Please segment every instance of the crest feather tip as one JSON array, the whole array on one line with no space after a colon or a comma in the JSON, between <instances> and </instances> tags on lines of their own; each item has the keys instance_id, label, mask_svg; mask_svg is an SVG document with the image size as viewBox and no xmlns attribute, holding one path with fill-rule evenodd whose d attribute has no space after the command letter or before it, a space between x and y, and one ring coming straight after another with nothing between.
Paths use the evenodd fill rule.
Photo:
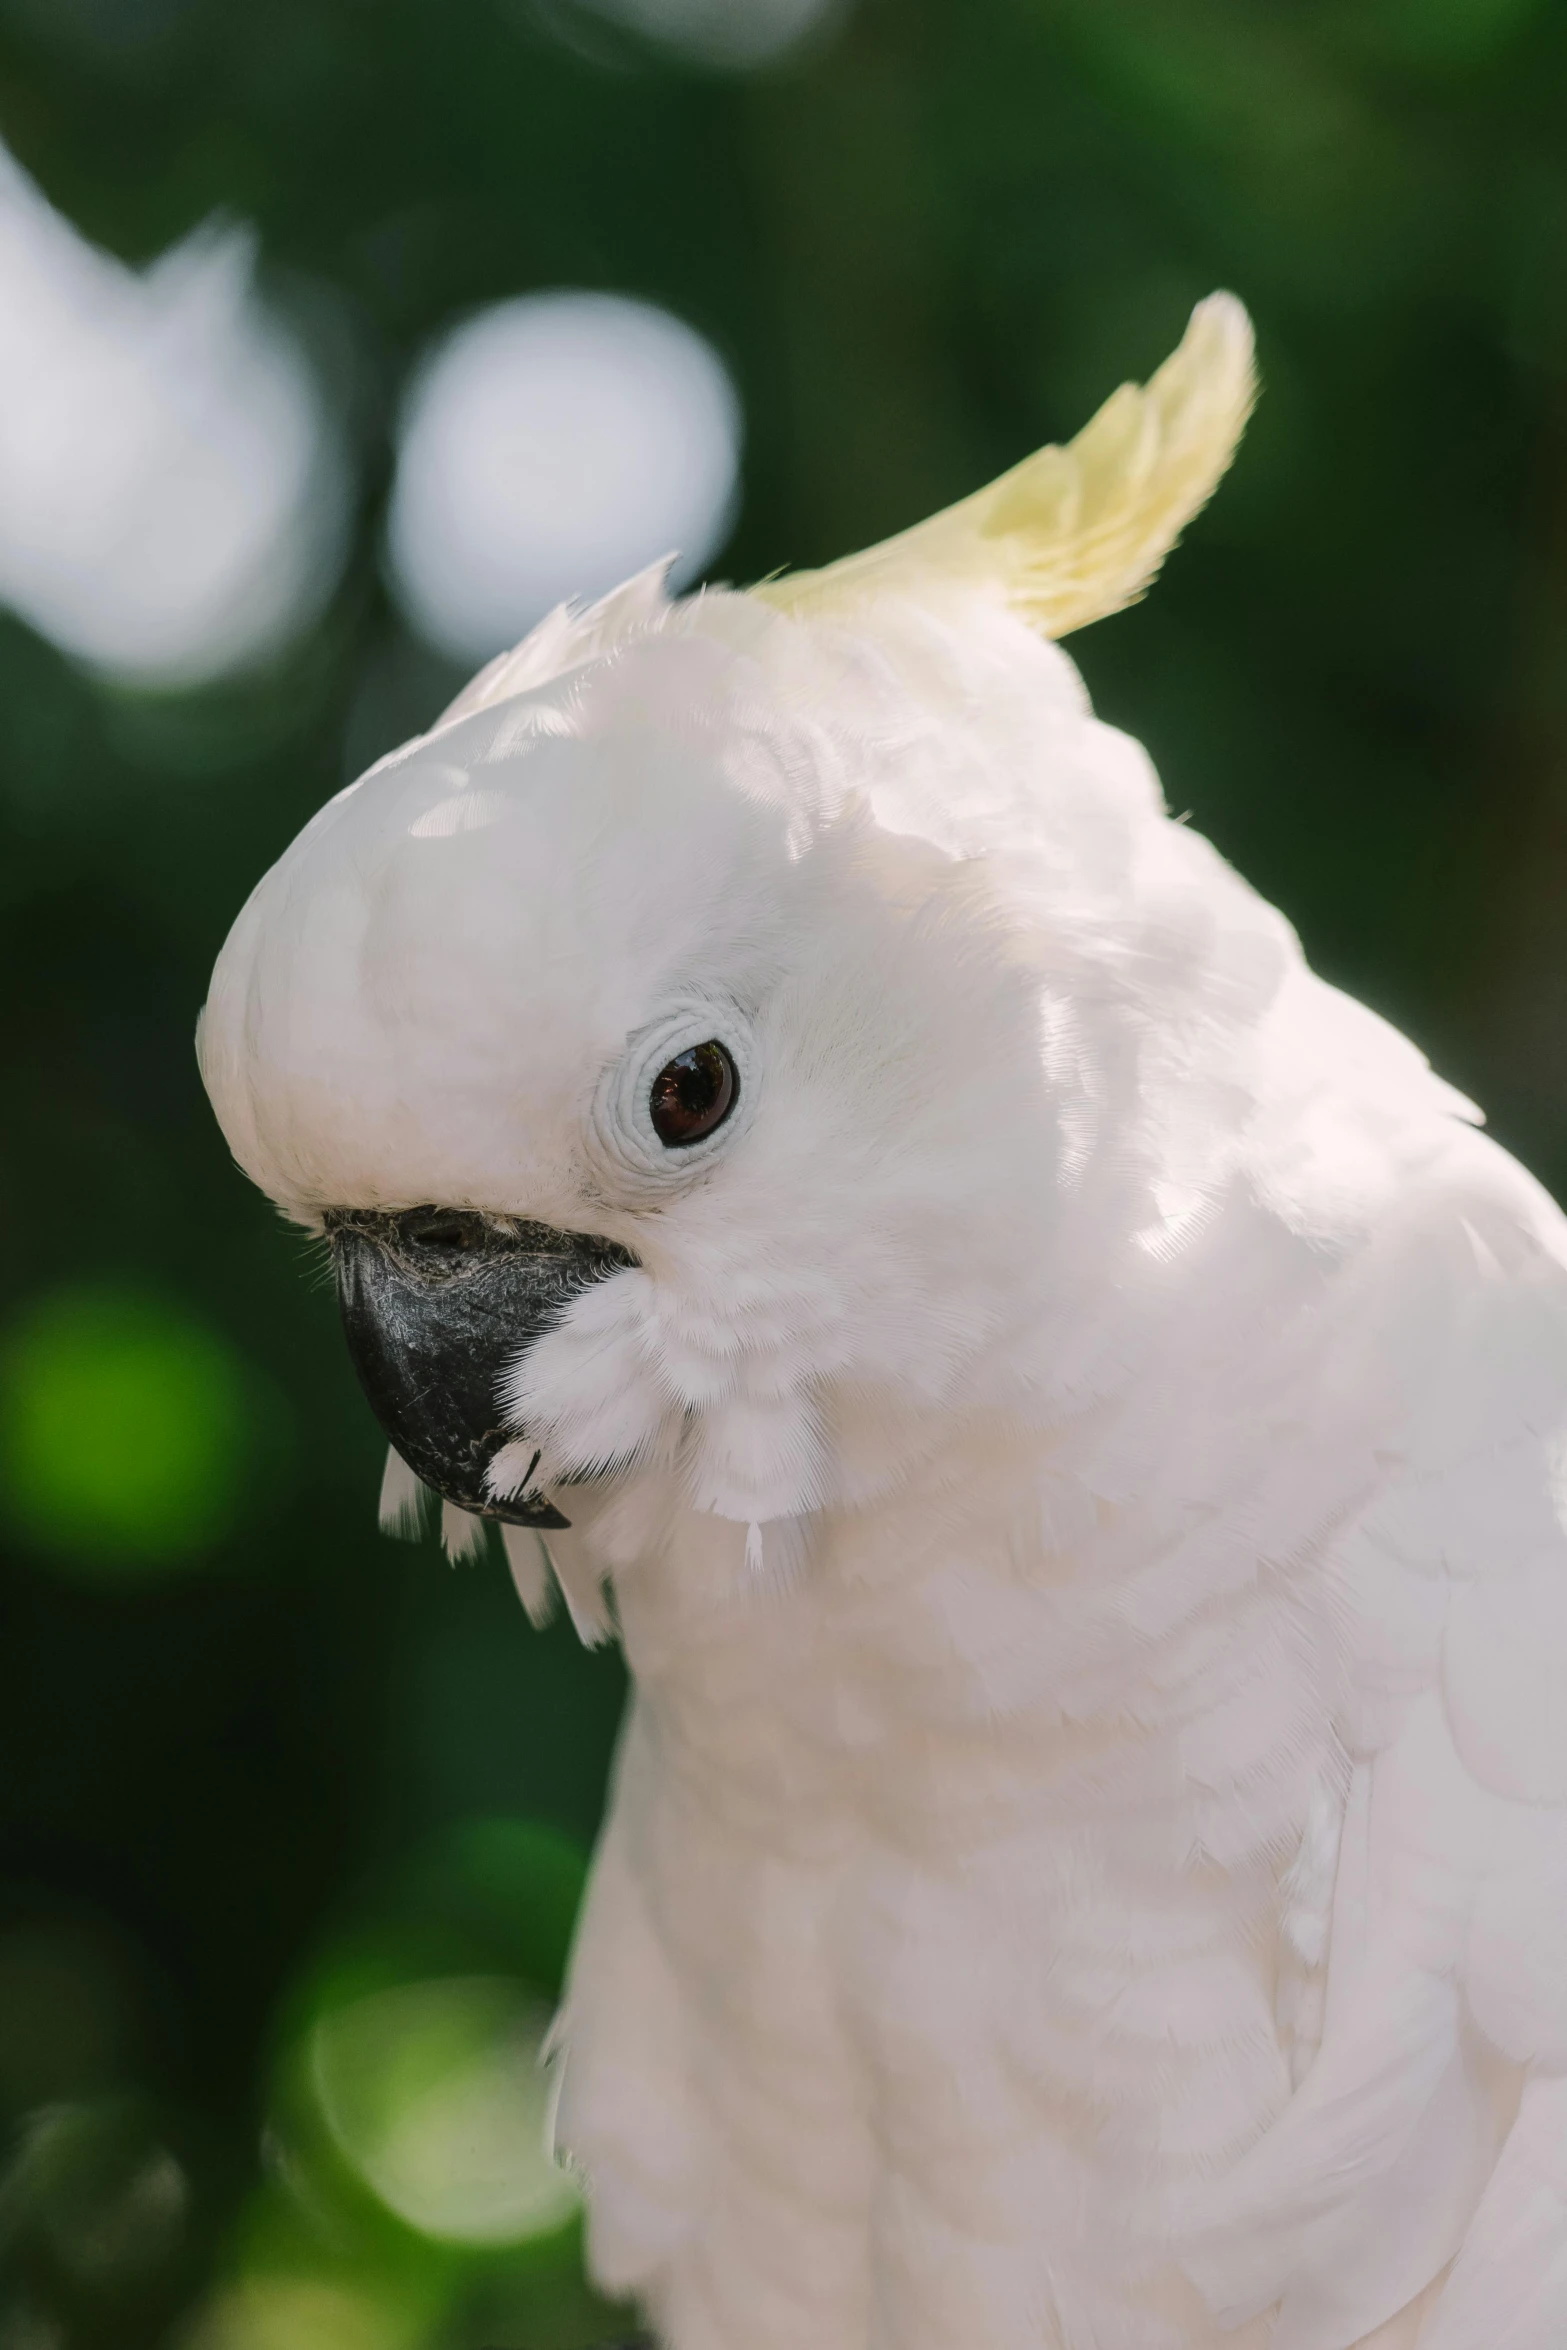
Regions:
<instances>
[{"instance_id":1,"label":"crest feather tip","mask_svg":"<svg viewBox=\"0 0 1567 2350\"><path fill-rule=\"evenodd\" d=\"M1144 387L1122 384L1070 444L1046 446L978 492L886 542L823 569L773 578L750 592L774 607L804 615L846 613L889 596L912 598L950 581L987 586L1041 634L1058 638L1125 607L1143 594L1181 533L1210 497L1234 456L1257 393L1253 331L1245 307L1233 294L1218 291L1197 304L1180 344Z\"/></svg>"}]
</instances>

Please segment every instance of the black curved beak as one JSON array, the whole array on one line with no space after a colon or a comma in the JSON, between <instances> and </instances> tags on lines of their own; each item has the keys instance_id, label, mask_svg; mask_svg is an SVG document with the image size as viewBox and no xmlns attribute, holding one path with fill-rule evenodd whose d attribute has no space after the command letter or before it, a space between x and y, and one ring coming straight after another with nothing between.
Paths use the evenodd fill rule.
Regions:
<instances>
[{"instance_id":1,"label":"black curved beak","mask_svg":"<svg viewBox=\"0 0 1567 2350\"><path fill-rule=\"evenodd\" d=\"M570 1522L536 1489L498 1500L486 1490L486 1471L501 1448L518 1440L519 1430L501 1425L499 1381L584 1287L635 1260L628 1251L602 1239L458 1209L426 1207L395 1214L341 1209L325 1215L346 1339L365 1396L393 1446L416 1475L439 1495L478 1515L517 1525L563 1528Z\"/></svg>"}]
</instances>

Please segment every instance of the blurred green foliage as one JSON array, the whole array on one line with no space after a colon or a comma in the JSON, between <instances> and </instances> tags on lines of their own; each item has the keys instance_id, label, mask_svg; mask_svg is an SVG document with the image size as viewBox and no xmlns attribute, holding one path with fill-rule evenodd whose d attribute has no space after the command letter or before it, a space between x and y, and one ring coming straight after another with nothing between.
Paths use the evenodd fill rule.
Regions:
<instances>
[{"instance_id":1,"label":"blurred green foliage","mask_svg":"<svg viewBox=\"0 0 1567 2350\"><path fill-rule=\"evenodd\" d=\"M621 1702L619 1664L526 1626L497 1555L457 1574L374 1533L379 1454L310 1257L230 1168L199 1091L189 1040L211 960L249 885L328 792L436 710L455 681L404 633L381 587L378 532L398 390L427 339L471 306L534 286L600 286L662 301L717 341L747 411L746 498L723 574L817 561L900 526L1080 423L1111 385L1158 362L1199 294L1229 283L1256 312L1267 392L1236 473L1148 603L1075 646L1102 709L1149 741L1172 797L1299 923L1315 961L1408 1027L1549 1181L1567 1170L1567 5L1528 0L862 0L794 56L750 77L701 71L568 0L0 0L0 135L85 233L143 261L215 210L257 221L268 291L311 346L356 450L364 494L353 563L323 623L267 672L184 698L108 691L0 621L0 1285L7 1562L0 1588L0 2350L478 2350L591 2342L616 2321L581 2292L570 2224L535 2246L452 2247L379 2199L360 2136L311 2107L308 2052L325 2019L421 1983L457 2077L515 2045L551 1992ZM383 2132L403 2092L378 2074L360 2047ZM295 1440L264 1432L284 1397Z\"/></svg>"},{"instance_id":2,"label":"blurred green foliage","mask_svg":"<svg viewBox=\"0 0 1567 2350\"><path fill-rule=\"evenodd\" d=\"M69 1289L38 1299L0 1339L0 1496L18 1531L42 1550L59 1554L88 1575L154 1571L185 1566L209 1554L229 1533L253 1476L254 1455L277 1421L275 1402L224 1342L166 1300Z\"/></svg>"},{"instance_id":3,"label":"blurred green foliage","mask_svg":"<svg viewBox=\"0 0 1567 2350\"><path fill-rule=\"evenodd\" d=\"M342 1904L289 1992L271 2042L263 2175L247 2198L223 2265L223 2282L197 2326L197 2350L267 2350L279 2328L299 2321L300 2297L322 2296L323 2342L405 2350L433 2341L461 2350L512 2339L555 2350L605 2338L622 2321L582 2285L579 2199L575 2182L546 2156L547 2079L539 2054L560 1983L585 1869L581 1848L550 1830L505 1817L471 1820L423 1845Z\"/></svg>"}]
</instances>

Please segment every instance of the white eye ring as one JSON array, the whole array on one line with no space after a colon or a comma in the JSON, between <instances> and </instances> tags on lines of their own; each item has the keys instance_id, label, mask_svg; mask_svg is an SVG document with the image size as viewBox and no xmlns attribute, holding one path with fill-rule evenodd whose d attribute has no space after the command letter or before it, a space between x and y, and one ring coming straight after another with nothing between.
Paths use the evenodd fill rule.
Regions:
<instances>
[{"instance_id":1,"label":"white eye ring","mask_svg":"<svg viewBox=\"0 0 1567 2350\"><path fill-rule=\"evenodd\" d=\"M632 1178L639 1190L673 1191L682 1188L731 1145L749 1121L756 1090L757 1056L750 1022L731 1001L685 998L630 1038L625 1051L599 1082L590 1117L590 1136L607 1173ZM655 1078L678 1055L710 1041L720 1043L734 1064L738 1089L733 1108L710 1135L674 1149L660 1138L651 1121L651 1095Z\"/></svg>"}]
</instances>

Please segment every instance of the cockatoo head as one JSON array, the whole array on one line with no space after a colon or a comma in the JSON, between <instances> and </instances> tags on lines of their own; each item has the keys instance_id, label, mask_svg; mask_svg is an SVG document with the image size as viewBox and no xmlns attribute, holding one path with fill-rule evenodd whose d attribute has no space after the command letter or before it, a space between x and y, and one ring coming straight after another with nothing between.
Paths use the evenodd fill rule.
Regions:
<instances>
[{"instance_id":1,"label":"cockatoo head","mask_svg":"<svg viewBox=\"0 0 1567 2350\"><path fill-rule=\"evenodd\" d=\"M1125 387L1070 448L1047 450L948 514L829 571L672 602L651 573L584 614L558 613L477 679L432 730L383 761L320 812L256 889L220 955L199 1038L204 1079L237 1160L285 1211L327 1233L355 1365L394 1448L424 1482L464 1509L524 1524L566 1523L574 1483L657 1463L696 1508L755 1523L871 1493L1019 1303L1014 1266L1048 1260L1053 1197L1069 1176L1093 1084L1080 1052L1082 939L1102 933L1160 822L1156 785L1136 746L1092 721L1073 667L1048 639L1137 595L1230 458L1252 395L1250 328L1222 295L1201 306L1180 349L1142 393Z\"/></svg>"}]
</instances>

